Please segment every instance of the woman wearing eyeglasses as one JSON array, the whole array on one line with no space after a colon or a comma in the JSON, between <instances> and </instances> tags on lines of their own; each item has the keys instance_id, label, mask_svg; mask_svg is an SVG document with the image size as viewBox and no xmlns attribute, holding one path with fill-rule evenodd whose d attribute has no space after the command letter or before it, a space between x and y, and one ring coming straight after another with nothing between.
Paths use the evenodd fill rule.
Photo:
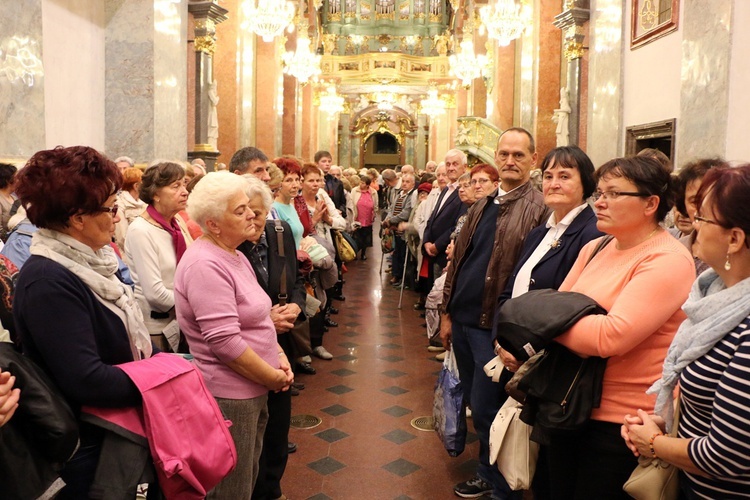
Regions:
<instances>
[{"instance_id":1,"label":"woman wearing eyeglasses","mask_svg":"<svg viewBox=\"0 0 750 500\"><path fill-rule=\"evenodd\" d=\"M186 346L180 346L181 336L175 319L174 278L176 268L188 246L193 241L186 224L178 213L186 208L188 196L185 179L185 169L177 163L163 162L150 167L144 172L139 191L140 199L147 204L146 210L129 224L126 239L126 254L135 286L135 292L143 313L146 324L154 342L162 351L187 352Z\"/></svg>"},{"instance_id":2,"label":"woman wearing eyeglasses","mask_svg":"<svg viewBox=\"0 0 750 500\"><path fill-rule=\"evenodd\" d=\"M549 485L551 498L628 498L621 488L635 467L637 460L621 442L620 427L626 414L636 407L651 412L656 399L645 392L660 375L660 369L669 345L685 315L681 309L696 275L692 257L684 246L659 225L674 204L670 175L653 159L642 157L614 159L602 165L596 173L595 209L598 229L614 237L588 262L601 239L597 239L585 245L559 290L583 293L604 307L608 314L586 316L555 340L580 356L608 358L603 378L601 404L593 410L590 420L582 430L553 435L547 448L549 464Z\"/></svg>"},{"instance_id":3,"label":"woman wearing eyeglasses","mask_svg":"<svg viewBox=\"0 0 750 500\"><path fill-rule=\"evenodd\" d=\"M711 268L698 277L683 308L688 315L671 344L664 364L662 378L648 391L657 394L655 416L633 405L622 430L627 445L636 456L657 457L681 469L680 486L686 498L746 498L750 488L750 431L746 423L750 420L750 312L750 215L745 206L750 194L750 163L736 168L713 168L706 173L696 197L697 212L694 217L696 236L695 254ZM665 422L671 426L674 388L680 383L680 415L677 437L668 437Z\"/></svg>"},{"instance_id":4,"label":"woman wearing eyeglasses","mask_svg":"<svg viewBox=\"0 0 750 500\"><path fill-rule=\"evenodd\" d=\"M81 406L122 408L140 405L141 396L130 378L115 365L151 357L153 347L131 288L117 280L118 261L110 245L118 217L115 203L122 181L119 169L113 162L90 147L77 146L37 152L18 174L17 194L25 207L28 219L39 228L32 238L31 256L24 265L17 281L13 309L18 338L24 354L34 360L50 377L61 390L74 413L78 415ZM60 474L67 485L56 498L71 499L89 498L89 490L97 465L103 437L100 429L80 421L80 446Z\"/></svg>"}]
</instances>

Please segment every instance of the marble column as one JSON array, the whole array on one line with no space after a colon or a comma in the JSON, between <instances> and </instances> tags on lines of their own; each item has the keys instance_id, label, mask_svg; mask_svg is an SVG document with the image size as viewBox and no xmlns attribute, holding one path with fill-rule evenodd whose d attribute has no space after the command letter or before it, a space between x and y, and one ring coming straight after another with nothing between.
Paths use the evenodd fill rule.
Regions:
<instances>
[{"instance_id":1,"label":"marble column","mask_svg":"<svg viewBox=\"0 0 750 500\"><path fill-rule=\"evenodd\" d=\"M623 27L623 10L626 6L622 0L592 0L590 26L591 36L587 112L588 118L586 151L593 163L597 166L614 157L621 156L624 150L623 117L622 94L616 89L622 89L623 40L627 40Z\"/></svg>"},{"instance_id":2,"label":"marble column","mask_svg":"<svg viewBox=\"0 0 750 500\"><path fill-rule=\"evenodd\" d=\"M582 60L584 53L584 48L583 44L587 29L587 23L590 17L589 0L566 0L563 12L555 16L554 25L562 31L564 35L563 43L564 47L563 51L567 62L567 80L565 85L567 89L571 108L568 125L569 131L569 145L579 145L579 134L581 110L582 76Z\"/></svg>"},{"instance_id":3,"label":"marble column","mask_svg":"<svg viewBox=\"0 0 750 500\"><path fill-rule=\"evenodd\" d=\"M415 115L416 123L417 127L415 131L416 136L415 139L415 160L417 168L423 168L429 160L427 157L428 140L426 132L427 132L426 123L426 116L419 114L421 115Z\"/></svg>"},{"instance_id":4,"label":"marble column","mask_svg":"<svg viewBox=\"0 0 750 500\"><path fill-rule=\"evenodd\" d=\"M24 2L5 2L0 10L0 91L0 158L23 160L45 147L45 110L44 75L42 61L43 30L42 23L42 0L31 0Z\"/></svg>"},{"instance_id":5,"label":"marble column","mask_svg":"<svg viewBox=\"0 0 750 500\"><path fill-rule=\"evenodd\" d=\"M683 9L682 22L682 62L680 100L680 117L677 121L676 148L676 158L680 165L699 157L724 156L726 151L727 119L729 112L729 83L732 42L731 29L747 29L747 25L732 19L733 0L692 0L681 4Z\"/></svg>"},{"instance_id":6,"label":"marble column","mask_svg":"<svg viewBox=\"0 0 750 500\"><path fill-rule=\"evenodd\" d=\"M559 3L551 2L538 2L538 23L539 29L537 34L536 65L534 78L535 94L533 105L535 118L533 131L539 156L556 147L556 124L551 120L555 109L559 107L560 96L561 64L561 35L559 31L550 28L559 10Z\"/></svg>"},{"instance_id":7,"label":"marble column","mask_svg":"<svg viewBox=\"0 0 750 500\"><path fill-rule=\"evenodd\" d=\"M193 15L195 36L193 45L195 62L194 86L195 106L194 124L195 136L195 143L194 150L188 153L188 159L201 158L206 162L207 171L212 171L219 154L218 147L218 137L221 132L218 116L218 103L220 98L218 91L219 81L213 70L213 58L216 48L216 25L226 20L228 11L212 1L193 1L188 6L188 11Z\"/></svg>"},{"instance_id":8,"label":"marble column","mask_svg":"<svg viewBox=\"0 0 750 500\"><path fill-rule=\"evenodd\" d=\"M338 137L338 152L337 156L339 162L344 168L351 167L359 171L359 165L353 161L351 147L351 138L349 130L351 115L346 112L342 112L339 116L337 135Z\"/></svg>"}]
</instances>

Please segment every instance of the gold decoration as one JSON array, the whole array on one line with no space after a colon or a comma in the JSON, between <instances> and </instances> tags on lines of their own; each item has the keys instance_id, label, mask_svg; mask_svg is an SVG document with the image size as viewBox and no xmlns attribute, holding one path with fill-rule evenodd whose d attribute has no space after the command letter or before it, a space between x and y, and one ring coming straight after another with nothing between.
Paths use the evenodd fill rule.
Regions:
<instances>
[{"instance_id":1,"label":"gold decoration","mask_svg":"<svg viewBox=\"0 0 750 500\"><path fill-rule=\"evenodd\" d=\"M574 0L567 0L565 1L564 10L570 10L576 7L575 6L576 1Z\"/></svg>"},{"instance_id":2,"label":"gold decoration","mask_svg":"<svg viewBox=\"0 0 750 500\"><path fill-rule=\"evenodd\" d=\"M194 149L195 152L214 152L217 150L210 144L195 144Z\"/></svg>"},{"instance_id":3,"label":"gold decoration","mask_svg":"<svg viewBox=\"0 0 750 500\"><path fill-rule=\"evenodd\" d=\"M328 17L328 20L332 22L340 22L341 20L341 13L339 12L335 13L329 13L327 17Z\"/></svg>"},{"instance_id":4,"label":"gold decoration","mask_svg":"<svg viewBox=\"0 0 750 500\"><path fill-rule=\"evenodd\" d=\"M215 33L216 24L213 19L209 18L204 18L200 19L195 19L195 31L204 31L210 34Z\"/></svg>"},{"instance_id":5,"label":"gold decoration","mask_svg":"<svg viewBox=\"0 0 750 500\"><path fill-rule=\"evenodd\" d=\"M346 85L376 82L384 84L398 81L422 85L429 85L431 81L449 78L449 69L448 58L444 56L421 56L395 52L370 52L357 55L324 55L321 60L322 78L327 79L335 79L341 84Z\"/></svg>"},{"instance_id":6,"label":"gold decoration","mask_svg":"<svg viewBox=\"0 0 750 500\"><path fill-rule=\"evenodd\" d=\"M568 61L572 61L578 59L582 57L584 53L584 48L582 43L571 40L567 40L565 44L564 53L565 56Z\"/></svg>"},{"instance_id":7,"label":"gold decoration","mask_svg":"<svg viewBox=\"0 0 750 500\"><path fill-rule=\"evenodd\" d=\"M430 14L429 18L429 22L433 22L437 23L442 22L443 15L441 14Z\"/></svg>"},{"instance_id":8,"label":"gold decoration","mask_svg":"<svg viewBox=\"0 0 750 500\"><path fill-rule=\"evenodd\" d=\"M202 52L207 54L213 56L216 49L216 42L213 36L209 35L202 36L197 36L194 41L195 52Z\"/></svg>"}]
</instances>

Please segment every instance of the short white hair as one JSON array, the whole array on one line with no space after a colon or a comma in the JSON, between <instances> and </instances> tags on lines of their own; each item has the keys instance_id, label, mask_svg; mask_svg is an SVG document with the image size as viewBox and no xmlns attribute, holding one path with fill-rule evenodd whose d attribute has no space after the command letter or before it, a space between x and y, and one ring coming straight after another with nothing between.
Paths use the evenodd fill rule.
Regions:
<instances>
[{"instance_id":1,"label":"short white hair","mask_svg":"<svg viewBox=\"0 0 750 500\"><path fill-rule=\"evenodd\" d=\"M333 170L336 169L340 175L341 174L344 173L343 172L340 166L336 165L332 165L329 170L329 172L332 176L333 174Z\"/></svg>"},{"instance_id":2,"label":"short white hair","mask_svg":"<svg viewBox=\"0 0 750 500\"><path fill-rule=\"evenodd\" d=\"M227 207L229 200L238 193L245 193L247 186L247 180L226 170L219 172L210 172L196 184L188 199L187 211L189 218L199 224L204 233L208 231L206 224L207 220L211 219L215 220L220 219Z\"/></svg>"},{"instance_id":3,"label":"short white hair","mask_svg":"<svg viewBox=\"0 0 750 500\"><path fill-rule=\"evenodd\" d=\"M134 160L127 156L120 156L115 159L114 162L115 163L125 162L129 164L130 167L134 167Z\"/></svg>"},{"instance_id":4,"label":"short white hair","mask_svg":"<svg viewBox=\"0 0 750 500\"><path fill-rule=\"evenodd\" d=\"M445 158L446 160L450 157L458 156L464 166L467 165L468 161L466 153L458 149L451 149L446 153Z\"/></svg>"},{"instance_id":5,"label":"short white hair","mask_svg":"<svg viewBox=\"0 0 750 500\"><path fill-rule=\"evenodd\" d=\"M247 185L245 189L245 193L251 201L258 196L260 196L264 207L266 211L270 211L273 201L273 197L270 188L262 181L252 174L243 174L242 177L247 181Z\"/></svg>"}]
</instances>

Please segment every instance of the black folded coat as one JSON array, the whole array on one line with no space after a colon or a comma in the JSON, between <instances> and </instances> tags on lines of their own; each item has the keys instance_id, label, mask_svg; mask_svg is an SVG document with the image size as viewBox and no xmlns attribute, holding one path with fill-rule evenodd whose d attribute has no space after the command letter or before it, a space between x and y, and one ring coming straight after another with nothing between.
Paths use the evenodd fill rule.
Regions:
<instances>
[{"instance_id":1,"label":"black folded coat","mask_svg":"<svg viewBox=\"0 0 750 500\"><path fill-rule=\"evenodd\" d=\"M559 291L552 289L531 290L518 297L508 300L498 309L493 328L495 336L501 347L513 355L518 361L525 361L548 345L551 340L568 330L585 315L608 313L595 301L582 293Z\"/></svg>"}]
</instances>

